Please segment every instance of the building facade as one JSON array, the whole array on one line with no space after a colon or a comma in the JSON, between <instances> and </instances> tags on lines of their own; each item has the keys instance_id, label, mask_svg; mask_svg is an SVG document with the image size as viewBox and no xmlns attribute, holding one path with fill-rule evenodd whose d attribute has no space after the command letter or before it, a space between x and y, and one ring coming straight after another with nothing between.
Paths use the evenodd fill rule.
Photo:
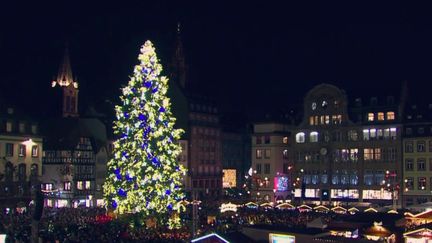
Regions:
<instances>
[{"instance_id":1,"label":"building facade","mask_svg":"<svg viewBox=\"0 0 432 243\"><path fill-rule=\"evenodd\" d=\"M299 181L298 186L294 189L296 198L323 203L329 203L333 201L354 202L366 202L382 204L398 204L399 196L399 183L402 173L400 164L402 159L401 144L401 137L402 133L398 106L392 98L383 99L371 98L369 103L362 103L362 99L356 99L353 106L349 107L347 96L344 91L332 85L326 84L321 84L309 91L304 100L304 117L302 122L295 131L295 165L294 169Z\"/></svg>"},{"instance_id":2,"label":"building facade","mask_svg":"<svg viewBox=\"0 0 432 243\"><path fill-rule=\"evenodd\" d=\"M292 183L293 153L292 149L291 132L294 127L286 123L272 122L254 123L253 134L251 138L252 150L252 188L251 197L258 201L270 201L287 200L291 199L291 193L290 186Z\"/></svg>"},{"instance_id":3,"label":"building facade","mask_svg":"<svg viewBox=\"0 0 432 243\"><path fill-rule=\"evenodd\" d=\"M415 204L419 204L432 201L432 124L431 119L432 105L425 106L411 105L406 108L404 119L403 146L404 151L403 158L403 202L404 206L409 206Z\"/></svg>"},{"instance_id":4,"label":"building facade","mask_svg":"<svg viewBox=\"0 0 432 243\"><path fill-rule=\"evenodd\" d=\"M18 206L23 207L27 206L33 198L35 190L39 185L39 180L42 173L42 164L43 142L42 137L39 133L39 124L36 122L22 116L15 114L14 108L9 108L0 114L0 158L1 162L0 169L0 204L3 207L14 207Z\"/></svg>"},{"instance_id":5,"label":"building facade","mask_svg":"<svg viewBox=\"0 0 432 243\"><path fill-rule=\"evenodd\" d=\"M74 207L83 206L90 207L103 204L103 198L102 185L107 174L106 168L107 162L110 156L110 142L107 137L107 130L105 126L98 118L90 117L79 118L78 103L78 84L73 77L67 49L56 80L52 82L52 87L61 91L62 118L46 119L45 120L41 129L45 137L44 144L44 155L42 159L43 169L43 174L41 180L41 186L45 196L45 206L50 207Z\"/></svg>"}]
</instances>

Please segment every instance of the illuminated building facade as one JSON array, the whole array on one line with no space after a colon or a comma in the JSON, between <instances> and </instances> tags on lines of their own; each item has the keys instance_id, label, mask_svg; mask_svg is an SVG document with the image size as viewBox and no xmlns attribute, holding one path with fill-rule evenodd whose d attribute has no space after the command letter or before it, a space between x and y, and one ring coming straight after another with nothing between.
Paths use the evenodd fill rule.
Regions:
<instances>
[{"instance_id":1,"label":"illuminated building facade","mask_svg":"<svg viewBox=\"0 0 432 243\"><path fill-rule=\"evenodd\" d=\"M393 97L387 97L380 99L373 97L365 103L359 97L348 107L348 98L344 91L332 85L322 84L315 87L307 93L304 99L304 114L303 120L293 133L294 145L294 170L299 182L294 192L296 198L305 201L329 202L333 201L372 202L387 204L396 204L398 199L398 188L402 173L400 164L402 159L401 142L401 136L402 132L399 112L400 108L396 103Z\"/></svg>"},{"instance_id":2,"label":"illuminated building facade","mask_svg":"<svg viewBox=\"0 0 432 243\"><path fill-rule=\"evenodd\" d=\"M292 141L290 135L294 127L286 123L280 122L261 122L254 124L253 133L251 138L252 150L252 197L258 201L264 201L285 200L290 198L291 192L291 181L293 164Z\"/></svg>"},{"instance_id":3,"label":"illuminated building facade","mask_svg":"<svg viewBox=\"0 0 432 243\"><path fill-rule=\"evenodd\" d=\"M419 204L432 201L432 124L431 119L432 105L425 106L411 105L406 108L404 118L403 147L404 151L403 160L403 202L405 206L416 204Z\"/></svg>"},{"instance_id":4,"label":"illuminated building facade","mask_svg":"<svg viewBox=\"0 0 432 243\"><path fill-rule=\"evenodd\" d=\"M42 159L43 169L41 180L41 188L45 196L45 206L50 207L71 207L84 206L89 207L103 204L102 195L102 185L106 177L106 166L109 156L109 142L107 138L107 133L105 125L97 118L90 114L85 117L79 117L78 106L78 84L73 78L69 58L67 50L60 68L57 80L52 82L52 87L61 91L62 118L45 119L41 127L41 131L44 136L44 154Z\"/></svg>"},{"instance_id":5,"label":"illuminated building facade","mask_svg":"<svg viewBox=\"0 0 432 243\"><path fill-rule=\"evenodd\" d=\"M39 186L39 178L42 173L42 152L43 150L42 137L39 133L39 124L15 112L14 108L8 108L0 112L0 203L1 207L26 207L32 199L34 190Z\"/></svg>"}]
</instances>

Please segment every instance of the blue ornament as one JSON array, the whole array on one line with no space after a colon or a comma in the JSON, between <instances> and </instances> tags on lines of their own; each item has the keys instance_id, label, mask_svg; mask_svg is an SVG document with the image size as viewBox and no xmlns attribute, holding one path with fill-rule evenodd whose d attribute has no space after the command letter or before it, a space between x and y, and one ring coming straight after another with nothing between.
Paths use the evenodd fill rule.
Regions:
<instances>
[{"instance_id":1,"label":"blue ornament","mask_svg":"<svg viewBox=\"0 0 432 243\"><path fill-rule=\"evenodd\" d=\"M117 179L120 180L122 179L122 176L120 174L116 174Z\"/></svg>"},{"instance_id":2,"label":"blue ornament","mask_svg":"<svg viewBox=\"0 0 432 243\"><path fill-rule=\"evenodd\" d=\"M172 208L173 208L171 204L170 204L167 206L168 210L172 210Z\"/></svg>"},{"instance_id":3,"label":"blue ornament","mask_svg":"<svg viewBox=\"0 0 432 243\"><path fill-rule=\"evenodd\" d=\"M129 118L129 114L126 112L124 112L124 116L125 118Z\"/></svg>"},{"instance_id":4,"label":"blue ornament","mask_svg":"<svg viewBox=\"0 0 432 243\"><path fill-rule=\"evenodd\" d=\"M115 175L116 174L120 174L120 169L118 168L114 170Z\"/></svg>"},{"instance_id":5,"label":"blue ornament","mask_svg":"<svg viewBox=\"0 0 432 243\"><path fill-rule=\"evenodd\" d=\"M125 177L127 181L132 181L133 178L131 177L129 177L131 176L127 173Z\"/></svg>"},{"instance_id":6,"label":"blue ornament","mask_svg":"<svg viewBox=\"0 0 432 243\"><path fill-rule=\"evenodd\" d=\"M160 107L159 110L159 112L165 112L165 108L164 107Z\"/></svg>"},{"instance_id":7,"label":"blue ornament","mask_svg":"<svg viewBox=\"0 0 432 243\"><path fill-rule=\"evenodd\" d=\"M171 191L170 190L166 190L165 194L168 195L172 194L171 193Z\"/></svg>"},{"instance_id":8,"label":"blue ornament","mask_svg":"<svg viewBox=\"0 0 432 243\"><path fill-rule=\"evenodd\" d=\"M123 158L124 157L128 157L126 152L124 150L122 153Z\"/></svg>"},{"instance_id":9,"label":"blue ornament","mask_svg":"<svg viewBox=\"0 0 432 243\"><path fill-rule=\"evenodd\" d=\"M118 191L118 195L122 197L126 197L127 196L127 192L122 189L119 189Z\"/></svg>"},{"instance_id":10,"label":"blue ornament","mask_svg":"<svg viewBox=\"0 0 432 243\"><path fill-rule=\"evenodd\" d=\"M112 202L112 206L115 210L116 209L118 205L117 205L116 201L113 200Z\"/></svg>"},{"instance_id":11,"label":"blue ornament","mask_svg":"<svg viewBox=\"0 0 432 243\"><path fill-rule=\"evenodd\" d=\"M158 90L157 86L156 89L155 87L152 91L152 93L156 93Z\"/></svg>"},{"instance_id":12,"label":"blue ornament","mask_svg":"<svg viewBox=\"0 0 432 243\"><path fill-rule=\"evenodd\" d=\"M150 81L146 81L144 84L144 85L146 88L150 88L152 84L152 82Z\"/></svg>"},{"instance_id":13,"label":"blue ornament","mask_svg":"<svg viewBox=\"0 0 432 243\"><path fill-rule=\"evenodd\" d=\"M127 134L123 133L122 136L123 139L127 138Z\"/></svg>"},{"instance_id":14,"label":"blue ornament","mask_svg":"<svg viewBox=\"0 0 432 243\"><path fill-rule=\"evenodd\" d=\"M132 88L131 90L134 94L136 92L136 88Z\"/></svg>"},{"instance_id":15,"label":"blue ornament","mask_svg":"<svg viewBox=\"0 0 432 243\"><path fill-rule=\"evenodd\" d=\"M155 157L152 158L152 163L156 165L160 165L160 164L157 158Z\"/></svg>"},{"instance_id":16,"label":"blue ornament","mask_svg":"<svg viewBox=\"0 0 432 243\"><path fill-rule=\"evenodd\" d=\"M143 121L147 120L147 117L145 115L141 114L138 116L139 120Z\"/></svg>"}]
</instances>

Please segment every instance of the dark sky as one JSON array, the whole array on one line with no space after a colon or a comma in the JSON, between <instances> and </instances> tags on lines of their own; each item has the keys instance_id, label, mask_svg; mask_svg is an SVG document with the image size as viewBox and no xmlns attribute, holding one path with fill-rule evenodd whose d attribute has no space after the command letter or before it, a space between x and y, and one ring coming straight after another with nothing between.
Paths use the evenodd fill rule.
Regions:
<instances>
[{"instance_id":1,"label":"dark sky","mask_svg":"<svg viewBox=\"0 0 432 243\"><path fill-rule=\"evenodd\" d=\"M183 40L190 68L191 81L204 93L215 97L224 111L254 111L301 102L304 95L311 87L323 82L335 84L346 90L349 95L376 95L382 93L398 93L402 80L408 80L410 89L423 92L432 79L432 27L427 6L389 5L333 5L310 3L300 6L284 4L280 1L267 1L255 3L226 3L219 1L188 2L184 1L134 1L103 2L90 4L77 1L58 1L49 4L42 1L0 4L0 101L19 105L48 107L52 101L50 83L57 72L65 44L68 40L73 71L80 84L80 98L83 104L104 102L118 97L120 87L126 84L136 62L140 45L149 38L154 42L162 62L166 66L173 52L177 20L183 24Z\"/></svg>"}]
</instances>

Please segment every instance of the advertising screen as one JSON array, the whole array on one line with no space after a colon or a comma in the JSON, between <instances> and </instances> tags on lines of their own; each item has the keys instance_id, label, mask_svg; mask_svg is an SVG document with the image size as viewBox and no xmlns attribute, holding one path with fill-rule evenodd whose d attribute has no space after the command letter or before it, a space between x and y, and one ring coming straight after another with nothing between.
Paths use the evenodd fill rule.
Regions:
<instances>
[{"instance_id":1,"label":"advertising screen","mask_svg":"<svg viewBox=\"0 0 432 243\"><path fill-rule=\"evenodd\" d=\"M269 242L272 243L295 243L295 236L282 234L276 234L270 233L269 236Z\"/></svg>"},{"instance_id":2,"label":"advertising screen","mask_svg":"<svg viewBox=\"0 0 432 243\"><path fill-rule=\"evenodd\" d=\"M288 187L289 184L288 177L284 176L279 176L281 177L275 177L274 181L275 189L280 192L287 191L288 191L289 188Z\"/></svg>"}]
</instances>

